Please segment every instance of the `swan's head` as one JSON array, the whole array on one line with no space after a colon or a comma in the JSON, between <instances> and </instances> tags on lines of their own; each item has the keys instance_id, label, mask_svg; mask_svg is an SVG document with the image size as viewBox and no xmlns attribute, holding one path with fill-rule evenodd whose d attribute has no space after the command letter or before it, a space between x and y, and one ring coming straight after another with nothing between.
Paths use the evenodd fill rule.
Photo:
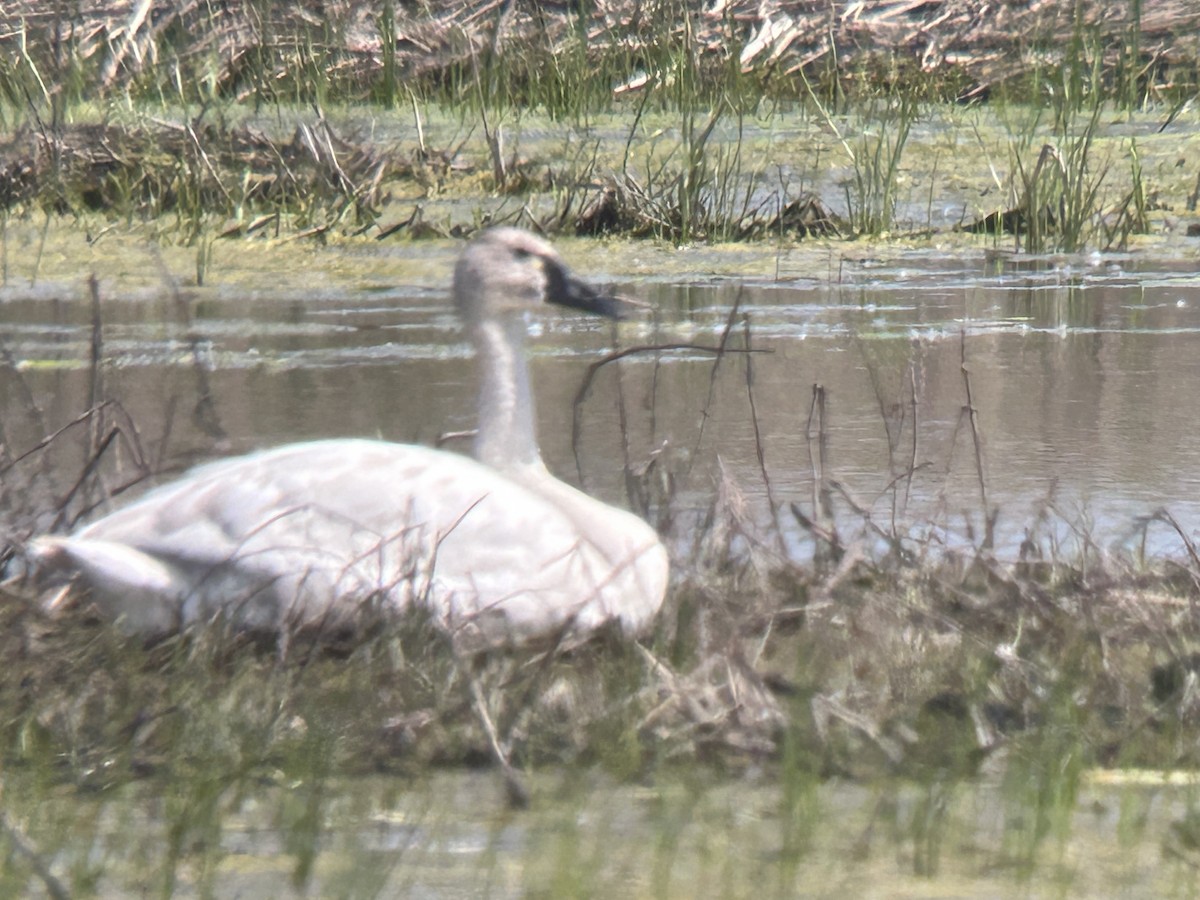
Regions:
<instances>
[{"instance_id":1,"label":"swan's head","mask_svg":"<svg viewBox=\"0 0 1200 900\"><path fill-rule=\"evenodd\" d=\"M628 301L605 295L575 277L548 243L528 232L510 227L497 227L486 230L473 239L462 253L454 271L453 292L459 313L468 324L508 313L535 310L549 303L578 309L612 318L623 318L633 307Z\"/></svg>"}]
</instances>

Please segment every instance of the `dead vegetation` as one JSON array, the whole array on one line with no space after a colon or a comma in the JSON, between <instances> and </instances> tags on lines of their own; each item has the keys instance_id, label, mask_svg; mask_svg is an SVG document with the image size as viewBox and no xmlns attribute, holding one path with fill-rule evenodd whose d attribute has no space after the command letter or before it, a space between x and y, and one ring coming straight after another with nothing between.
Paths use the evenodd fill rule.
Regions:
<instances>
[{"instance_id":1,"label":"dead vegetation","mask_svg":"<svg viewBox=\"0 0 1200 900\"><path fill-rule=\"evenodd\" d=\"M927 77L955 87L958 97L978 97L1018 80L1086 34L1108 79L1141 83L1147 91L1194 79L1200 11L1180 0L1148 0L1140 4L1093 0L1084 3L880 0L826 3L809 0L720 0L709 2L609 0L588 5L586 18L575 7L494 0L361 4L316 1L221 4L144 0L77 5L26 1L5 6L0 45L10 76L24 67L37 73L46 94L71 83L92 96L132 90L150 94L181 84L233 99L309 99L316 84L330 85L338 94L404 99L405 86L457 84L488 58L536 49L542 62L525 70L525 77L554 73L554 57L582 39L592 71L618 74L611 61L625 62L627 70L608 87L635 88L657 74L637 67L637 60L653 60L663 44L688 45L702 68L713 72L734 65L767 81L789 84L802 75L815 82L841 79Z\"/></svg>"},{"instance_id":2,"label":"dead vegetation","mask_svg":"<svg viewBox=\"0 0 1200 900\"><path fill-rule=\"evenodd\" d=\"M69 424L41 422L46 439L30 449L9 446L0 423L0 649L10 674L0 682L0 737L6 769L43 784L105 789L136 779L241 787L375 771L412 774L434 766L499 762L518 801L526 768L595 765L630 781L698 761L721 771L753 767L809 777L897 775L942 784L1006 759L1010 765L1192 767L1200 766L1200 552L1166 510L1131 527L1176 535L1179 555L1153 559L1099 549L1084 526L1048 501L1014 556L997 551L968 378L964 380L960 451L976 457L981 504L971 517L901 527L845 492L825 448L824 396L813 390L811 495L780 497L762 468L775 523L756 521L735 482L725 479L701 521L674 510L668 460L631 461L629 479L644 506L686 546L658 633L642 647L606 639L566 652L459 659L423 622L372 622L350 641L258 639L230 633L219 620L154 646L124 637L77 605L47 615L44 597L22 579L20 544L35 532L64 528L101 500L164 468L171 423L150 440L102 390L97 362L93 409ZM552 48L580 33L565 8L520 3L384 4L390 26L368 8L327 4L136 4L91 5L80 19L47 4L8 5L0 78L11 104L45 113L8 135L0 148L0 208L134 217L179 216L187 239L198 239L214 215L224 237L279 233L446 234L445 223L424 221L420 204L389 211L389 192L401 182L435 194L456 178L492 178L489 188L519 200L508 214L547 229L693 239L855 233L812 193L781 194L768 204L719 207L720 170L680 167L651 182L584 163L568 171L508 157L489 139L489 160L464 161L459 146L397 150L341 134L319 113L284 139L225 122L206 108L187 120L69 126L60 117L69 90L150 95L169 76L230 100L313 101L321 90L385 100L401 86L431 86L470 100L481 60L523 42ZM678 19L701 69L737 64L768 90L803 76L825 86L891 78L897 70L936 75L960 97L982 97L1024 77L1032 55L1054 54L1087 24L1103 80L1128 80L1149 97L1193 76L1198 13L1183 3L1147 2L1133 24L1126 4L956 3L712 3ZM1065 228L1071 198L1082 199L1071 227L1096 221L1097 178L1066 146L1016 166L1014 205L980 230L1025 233ZM667 14L639 4L600 3L582 29L588 66L610 52L631 76L638 36L661 43ZM1114 225L1112 244L1146 228L1140 176ZM555 210L535 218L519 197L529 190L560 190ZM895 443L894 492L903 493L917 466ZM21 834L5 819L0 826L19 850ZM698 187L686 214L679 187Z\"/></svg>"},{"instance_id":3,"label":"dead vegetation","mask_svg":"<svg viewBox=\"0 0 1200 900\"><path fill-rule=\"evenodd\" d=\"M147 1L80 8L32 4L6 7L0 45L12 51L0 70L0 118L15 125L0 143L0 210L22 215L32 210L140 221L172 215L185 242L258 233L448 235L490 221L519 221L548 232L618 233L682 243L787 237L882 235L916 223L897 221L898 185L909 176L904 146L925 102L984 98L993 94L1054 111L1052 135L1011 134L1003 206L963 212L971 231L1014 234L1016 246L1035 252L1120 247L1148 228L1152 201L1131 139L1130 191L1114 206L1103 193L1109 162L1093 158L1101 108L1163 106L1167 124L1192 100L1197 13L1179 3L1112 4L853 3L595 3L585 19L569 8L519 3L341 5L330 3L165 4ZM753 153L741 142L746 121L779 102L801 107L824 123L852 171L830 196L810 190L822 172ZM519 155L512 118L532 109L578 126L572 159L548 162ZM398 148L330 125L325 106L364 102L412 120L415 138ZM600 161L587 130L589 115L624 109L633 117L620 165ZM500 202L455 220L425 214L424 200L485 191ZM427 143L421 118L433 107L457 111L460 133L441 147ZM642 115L657 108L678 114L678 140L668 146L642 127ZM284 136L238 122L250 107L297 124ZM837 123L846 112L859 114L870 126L856 137ZM71 124L83 106L100 122ZM412 205L387 210L394 193Z\"/></svg>"},{"instance_id":4,"label":"dead vegetation","mask_svg":"<svg viewBox=\"0 0 1200 900\"><path fill-rule=\"evenodd\" d=\"M339 136L323 120L298 126L289 141L274 140L256 129L157 122L128 127L109 125L70 126L53 133L25 126L0 145L0 157L7 161L0 173L0 208L39 206L61 213L95 211L148 217L164 215L234 217L247 209L263 213L228 225L222 236L250 234L264 227L279 229L283 210L289 213L289 226L332 225L338 223L361 227L375 222L385 198L384 184L391 179L414 178L417 165L426 171L437 164L434 160L415 161L364 143L350 143Z\"/></svg>"},{"instance_id":5,"label":"dead vegetation","mask_svg":"<svg viewBox=\"0 0 1200 900\"><path fill-rule=\"evenodd\" d=\"M971 556L913 565L893 556L872 559L857 551L828 569L728 556L717 571L684 569L656 639L646 648L606 638L572 651L460 660L424 625L381 621L348 640L257 640L230 634L219 620L152 647L120 634L79 607L41 613L40 598L11 583L4 590L2 642L11 673L0 692L10 764L28 764L44 753L59 761L57 779L94 786L167 771L218 735L194 730L218 719L229 746L209 745L239 771L277 765L313 727L339 735L334 767L343 774L493 759L493 750L520 767L598 763L624 778L693 759L733 769L777 759L784 742L798 742L820 775L964 777L997 750L1027 745L1067 722L1080 765L1190 768L1200 764L1200 749L1185 739L1199 717L1195 571L1169 562L1141 572L1126 561L1061 562L1027 557L1006 564L980 548Z\"/></svg>"}]
</instances>

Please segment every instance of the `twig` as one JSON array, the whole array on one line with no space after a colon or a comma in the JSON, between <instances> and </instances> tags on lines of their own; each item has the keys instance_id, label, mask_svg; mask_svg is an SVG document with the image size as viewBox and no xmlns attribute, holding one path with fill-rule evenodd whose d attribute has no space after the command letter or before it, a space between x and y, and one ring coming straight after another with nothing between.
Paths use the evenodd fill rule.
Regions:
<instances>
[{"instance_id":1,"label":"twig","mask_svg":"<svg viewBox=\"0 0 1200 900\"><path fill-rule=\"evenodd\" d=\"M989 517L989 509L984 468L982 439L978 423L978 413L974 404L966 352L966 334L965 330L960 333L961 347L961 369L966 395L966 410L972 434L978 482L982 507L985 519ZM985 546L991 546L991 527L985 537Z\"/></svg>"},{"instance_id":2,"label":"twig","mask_svg":"<svg viewBox=\"0 0 1200 900\"><path fill-rule=\"evenodd\" d=\"M870 530L874 532L888 544L901 562L910 564L914 561L911 553L906 550L900 537L894 530L888 531L879 526L871 515L869 510L855 500L844 485L836 481L831 481L830 485L862 520Z\"/></svg>"},{"instance_id":3,"label":"twig","mask_svg":"<svg viewBox=\"0 0 1200 900\"><path fill-rule=\"evenodd\" d=\"M826 396L824 386L816 382L812 389L812 398L806 432L812 477L812 503L815 516L832 524L833 512L827 478L828 435L826 427ZM812 430L816 424L816 437ZM837 531L831 524L831 530ZM815 444L816 453L812 452Z\"/></svg>"},{"instance_id":4,"label":"twig","mask_svg":"<svg viewBox=\"0 0 1200 900\"><path fill-rule=\"evenodd\" d=\"M475 711L488 738L490 747L504 777L509 805L515 808L524 808L528 806L530 797L527 785L512 765L507 752L502 746L495 726L490 714L477 677L473 672L468 677Z\"/></svg>"},{"instance_id":5,"label":"twig","mask_svg":"<svg viewBox=\"0 0 1200 900\"><path fill-rule=\"evenodd\" d=\"M206 361L201 347L203 339L195 329L195 325L187 299L179 289L178 282L171 274L161 256L155 251L153 257L159 268L160 276L175 302L176 307L187 329L187 337L199 394L193 412L193 421L207 435L219 443L224 443L229 437L221 424L217 412L209 374L209 365Z\"/></svg>"},{"instance_id":6,"label":"twig","mask_svg":"<svg viewBox=\"0 0 1200 900\"><path fill-rule=\"evenodd\" d=\"M737 320L744 291L740 286L728 315L718 343L714 364L710 370L707 396L701 414L701 421L691 459L695 459L701 446L711 407L715 396L716 378L720 368L720 364L728 345L729 337Z\"/></svg>"},{"instance_id":7,"label":"twig","mask_svg":"<svg viewBox=\"0 0 1200 900\"><path fill-rule=\"evenodd\" d=\"M89 451L92 456L96 455L100 437L105 431L103 407L102 400L104 392L101 364L103 355L101 301L98 279L93 271L88 278L91 318L91 333L89 367L89 408L97 411L95 417L89 422Z\"/></svg>"},{"instance_id":8,"label":"twig","mask_svg":"<svg viewBox=\"0 0 1200 900\"><path fill-rule=\"evenodd\" d=\"M629 420L627 412L622 367L618 365L616 369L616 406L618 417L618 425L621 438L622 464L627 498L636 509L632 456L629 428ZM612 324L614 339L616 338L618 326L615 320Z\"/></svg>"},{"instance_id":9,"label":"twig","mask_svg":"<svg viewBox=\"0 0 1200 900\"><path fill-rule=\"evenodd\" d=\"M739 353L772 353L767 349L736 349L728 350L719 346L713 346L683 342L648 345L639 345L613 351L590 365L587 370L573 401L572 448L577 474L581 481L583 477L580 453L580 445L582 437L582 406L590 394L595 378L601 369L626 357L646 353L658 353L687 350L718 355L728 352Z\"/></svg>"},{"instance_id":10,"label":"twig","mask_svg":"<svg viewBox=\"0 0 1200 900\"><path fill-rule=\"evenodd\" d=\"M1176 533L1185 547L1192 565L1188 571L1195 587L1200 590L1200 553L1197 549L1195 542L1191 539L1177 520L1164 506L1158 509L1149 517L1148 521L1160 521L1170 526Z\"/></svg>"},{"instance_id":11,"label":"twig","mask_svg":"<svg viewBox=\"0 0 1200 900\"><path fill-rule=\"evenodd\" d=\"M118 428L112 427L98 444L78 478L60 502L50 530L57 532L67 520L66 510L74 495L82 489L89 477L96 468L107 449L120 432Z\"/></svg>"},{"instance_id":12,"label":"twig","mask_svg":"<svg viewBox=\"0 0 1200 900\"><path fill-rule=\"evenodd\" d=\"M236 208L237 204L233 199L221 180L208 155L201 144L193 127L190 123L184 130L195 149L201 162L208 171L218 189L224 197L227 204L230 208Z\"/></svg>"},{"instance_id":13,"label":"twig","mask_svg":"<svg viewBox=\"0 0 1200 900\"><path fill-rule=\"evenodd\" d=\"M840 539L835 530L829 529L806 514L798 504L793 501L789 506L798 523L815 537L832 547L836 554L840 555L844 549L840 543Z\"/></svg>"},{"instance_id":14,"label":"twig","mask_svg":"<svg viewBox=\"0 0 1200 900\"><path fill-rule=\"evenodd\" d=\"M779 507L775 497L770 477L765 461L765 452L756 405L754 390L753 356L747 352L745 359L745 371L746 389L755 442L756 456L774 526L777 548L781 556L786 557L787 553L786 544L779 521ZM743 314L743 330L744 350L751 350L751 339L750 318L748 314Z\"/></svg>"},{"instance_id":15,"label":"twig","mask_svg":"<svg viewBox=\"0 0 1200 900\"><path fill-rule=\"evenodd\" d=\"M97 409L93 408L85 411L50 434L45 436L27 450L6 462L0 468L0 475L4 474L22 461L46 448L65 432L78 425L88 421L97 413ZM104 401L102 405L106 407L115 404L115 401Z\"/></svg>"},{"instance_id":16,"label":"twig","mask_svg":"<svg viewBox=\"0 0 1200 900\"><path fill-rule=\"evenodd\" d=\"M910 457L906 482L904 505L905 512L907 512L911 497L912 483L912 474L916 472L917 466L919 431L919 409L915 366L910 365L909 370L910 403L912 410Z\"/></svg>"}]
</instances>

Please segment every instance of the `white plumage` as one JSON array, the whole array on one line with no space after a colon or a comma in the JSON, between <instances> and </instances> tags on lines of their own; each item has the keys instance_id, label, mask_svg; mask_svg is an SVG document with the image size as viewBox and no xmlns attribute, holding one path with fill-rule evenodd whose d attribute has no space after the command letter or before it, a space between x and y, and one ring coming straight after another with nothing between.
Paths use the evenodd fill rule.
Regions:
<instances>
[{"instance_id":1,"label":"white plumage","mask_svg":"<svg viewBox=\"0 0 1200 900\"><path fill-rule=\"evenodd\" d=\"M632 636L647 629L661 606L668 578L667 552L652 529L638 517L589 497L551 476L540 459L524 344L526 312L549 301L618 317L623 305L574 280L550 245L524 231L501 227L484 232L465 249L455 269L453 295L478 353L481 383L475 459L420 446L346 439L301 443L208 464L67 537L41 537L32 546L41 569L76 571L99 608L133 633L164 633L223 613L237 627L278 630L300 625L354 623L366 603L398 612L420 606L465 649L514 645L549 639L578 640L610 621Z\"/></svg>"}]
</instances>

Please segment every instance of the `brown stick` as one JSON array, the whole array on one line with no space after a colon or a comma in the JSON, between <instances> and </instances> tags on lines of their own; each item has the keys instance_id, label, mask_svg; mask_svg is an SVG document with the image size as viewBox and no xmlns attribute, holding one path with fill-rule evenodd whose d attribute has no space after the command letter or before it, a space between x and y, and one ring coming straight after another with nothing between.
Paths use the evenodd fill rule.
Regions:
<instances>
[{"instance_id":1,"label":"brown stick","mask_svg":"<svg viewBox=\"0 0 1200 900\"><path fill-rule=\"evenodd\" d=\"M775 497L771 481L765 461L765 452L755 400L754 389L753 356L747 353L745 360L745 371L746 389L755 442L756 456L774 526L777 549L782 556L786 557L786 546L779 520L779 507ZM743 326L744 348L747 352L751 349L751 339L750 318L748 314L744 314L742 320Z\"/></svg>"},{"instance_id":2,"label":"brown stick","mask_svg":"<svg viewBox=\"0 0 1200 900\"><path fill-rule=\"evenodd\" d=\"M507 751L502 745L496 727L490 714L477 677L472 673L468 673L474 709L488 738L490 749L502 772L510 805L516 808L524 808L528 806L530 797L528 787L512 765Z\"/></svg>"},{"instance_id":3,"label":"brown stick","mask_svg":"<svg viewBox=\"0 0 1200 900\"><path fill-rule=\"evenodd\" d=\"M982 438L978 422L978 413L974 404L966 352L966 334L965 330L960 334L961 345L961 369L966 395L966 403L965 412L967 413L972 435L975 455L976 469L982 507L985 518L989 515L990 506L988 501L983 456Z\"/></svg>"}]
</instances>

